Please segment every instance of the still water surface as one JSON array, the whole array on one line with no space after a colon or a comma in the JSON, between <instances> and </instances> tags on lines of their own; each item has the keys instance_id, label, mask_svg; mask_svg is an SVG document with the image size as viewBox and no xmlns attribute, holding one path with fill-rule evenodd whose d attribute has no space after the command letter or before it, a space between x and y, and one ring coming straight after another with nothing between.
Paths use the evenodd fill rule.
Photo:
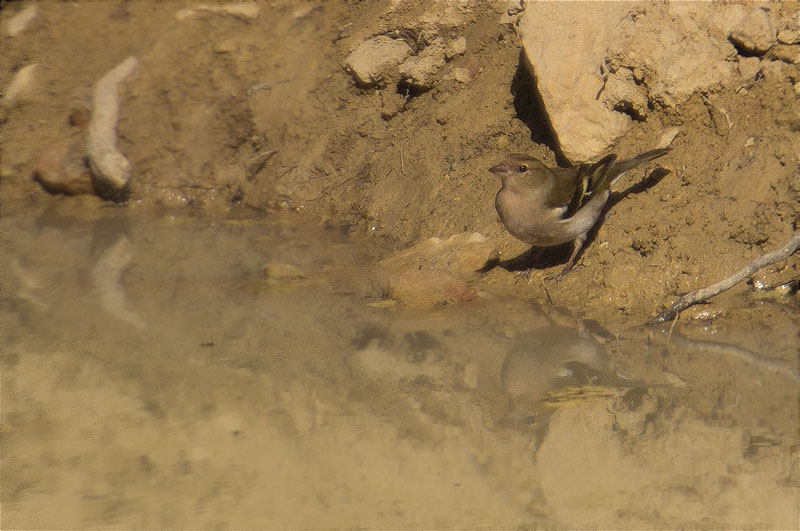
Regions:
<instances>
[{"instance_id":1,"label":"still water surface","mask_svg":"<svg viewBox=\"0 0 800 531\"><path fill-rule=\"evenodd\" d=\"M667 343L660 332L630 330L614 335L563 310L540 308L524 300L488 298L479 305L419 315L381 306L382 292L372 273L370 251L335 232L299 225L298 220L216 221L169 217L138 219L120 209L109 209L86 219L53 213L0 219L2 243L2 523L6 528L101 527L147 528L456 527L743 527L796 528L798 521L798 364L790 349L755 354L720 341L696 343L676 334Z\"/></svg>"}]
</instances>

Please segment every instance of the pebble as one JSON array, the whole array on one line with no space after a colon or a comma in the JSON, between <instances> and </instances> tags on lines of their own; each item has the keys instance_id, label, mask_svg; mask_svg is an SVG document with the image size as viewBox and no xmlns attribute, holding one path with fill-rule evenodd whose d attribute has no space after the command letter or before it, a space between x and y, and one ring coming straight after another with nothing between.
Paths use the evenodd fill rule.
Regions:
<instances>
[{"instance_id":1,"label":"pebble","mask_svg":"<svg viewBox=\"0 0 800 531\"><path fill-rule=\"evenodd\" d=\"M379 36L364 41L346 58L346 66L352 73L361 86L373 86L380 83L413 51L404 41L384 36Z\"/></svg>"},{"instance_id":2,"label":"pebble","mask_svg":"<svg viewBox=\"0 0 800 531\"><path fill-rule=\"evenodd\" d=\"M48 193L55 194L76 195L93 193L90 171L86 163L85 155L79 143L58 142L49 146L42 151L35 169L34 178Z\"/></svg>"}]
</instances>

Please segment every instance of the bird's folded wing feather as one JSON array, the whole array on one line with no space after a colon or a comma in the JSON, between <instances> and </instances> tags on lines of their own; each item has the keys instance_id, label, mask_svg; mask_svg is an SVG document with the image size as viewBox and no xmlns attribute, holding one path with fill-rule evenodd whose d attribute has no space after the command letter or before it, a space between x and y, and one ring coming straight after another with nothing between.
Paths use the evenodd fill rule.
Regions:
<instances>
[{"instance_id":1,"label":"bird's folded wing feather","mask_svg":"<svg viewBox=\"0 0 800 531\"><path fill-rule=\"evenodd\" d=\"M552 192L549 197L549 206L556 208L560 207L566 209L562 217L566 219L572 217L592 197L608 188L611 182L609 171L616 158L613 153L592 164L582 164L569 168L559 168L552 170L554 175Z\"/></svg>"}]
</instances>

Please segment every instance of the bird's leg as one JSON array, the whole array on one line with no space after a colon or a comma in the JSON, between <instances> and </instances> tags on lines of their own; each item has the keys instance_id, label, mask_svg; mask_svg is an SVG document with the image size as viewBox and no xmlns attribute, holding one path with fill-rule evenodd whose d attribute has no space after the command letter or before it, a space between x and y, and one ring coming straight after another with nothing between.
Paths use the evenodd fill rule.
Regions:
<instances>
[{"instance_id":1,"label":"bird's leg","mask_svg":"<svg viewBox=\"0 0 800 531\"><path fill-rule=\"evenodd\" d=\"M574 249L571 255L567 264L564 268L561 273L556 276L547 280L553 281L551 280L560 281L569 273L573 266L577 256L583 245L585 240L581 237L578 238L573 241Z\"/></svg>"},{"instance_id":2,"label":"bird's leg","mask_svg":"<svg viewBox=\"0 0 800 531\"><path fill-rule=\"evenodd\" d=\"M524 279L529 280L531 274L533 270L532 266L516 273L515 276L516 280ZM533 256L528 263L534 263L539 260L544 251L544 248L537 248Z\"/></svg>"}]
</instances>

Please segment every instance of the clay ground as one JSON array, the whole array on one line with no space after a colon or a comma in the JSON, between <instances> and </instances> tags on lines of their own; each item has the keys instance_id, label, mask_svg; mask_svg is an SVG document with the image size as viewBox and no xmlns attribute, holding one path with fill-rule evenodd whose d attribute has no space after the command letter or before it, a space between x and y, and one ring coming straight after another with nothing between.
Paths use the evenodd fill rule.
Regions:
<instances>
[{"instance_id":1,"label":"clay ground","mask_svg":"<svg viewBox=\"0 0 800 531\"><path fill-rule=\"evenodd\" d=\"M2 110L2 203L7 212L37 204L70 200L49 195L31 178L41 150L56 141L81 139L85 132L68 118L89 106L92 83L131 53L140 59L140 70L123 86L118 146L133 165L133 195L125 208L159 212L176 208L207 216L265 216L276 210L307 211L338 230L367 237L384 253L428 237L476 230L496 241L504 258L512 258L527 248L504 232L492 207L498 179L485 170L509 152L526 151L553 160L549 148L533 141L546 138L546 123L531 117L528 81L521 71L520 50L512 27L497 23L504 5L482 3L448 14L427 3L405 4L390 13L382 4L342 3L303 4L281 2L262 5L256 19L207 12L178 21L179 4L55 4L44 6L27 31L15 38L3 36L0 76L4 80L27 63L41 63L38 84L25 102ZM671 172L653 187L640 187L617 203L582 256L581 266L556 288L560 304L650 315L677 294L714 282L762 252L776 248L798 227L798 99L792 85L800 78L797 65L780 64L749 87L734 87L696 96L681 107L654 113L621 141L615 150L624 158L652 148L665 128L680 127L672 152L660 165ZM394 86L363 90L343 67L345 56L365 37L392 31L467 37L467 51L444 66L432 90L414 95ZM796 260L773 269L767 280L773 283L797 278ZM490 275L494 289L503 290L511 278L502 269ZM512 287L528 296L542 296L537 281ZM475 77L467 84L453 80L452 68L466 68ZM622 192L646 176L640 171L617 185ZM551 266L560 267L570 250L556 249ZM21 7L4 4L4 19Z\"/></svg>"}]
</instances>

